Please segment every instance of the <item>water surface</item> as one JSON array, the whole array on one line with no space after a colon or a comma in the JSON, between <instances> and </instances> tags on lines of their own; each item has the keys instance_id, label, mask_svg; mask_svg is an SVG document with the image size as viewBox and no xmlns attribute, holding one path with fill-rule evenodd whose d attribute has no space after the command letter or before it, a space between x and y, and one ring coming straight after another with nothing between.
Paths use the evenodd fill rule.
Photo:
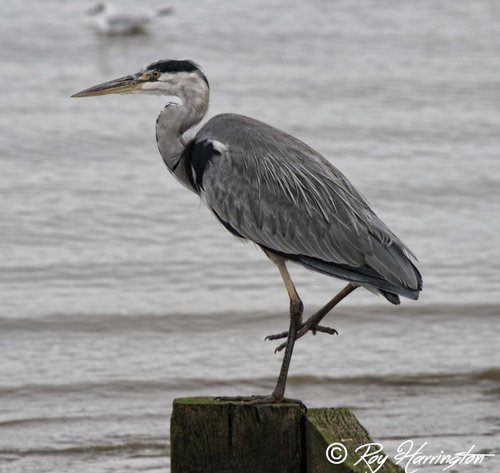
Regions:
<instances>
[{"instance_id":1,"label":"water surface","mask_svg":"<svg viewBox=\"0 0 500 473\"><path fill-rule=\"evenodd\" d=\"M0 269L0 469L9 473L50 472L166 471L168 464L168 425L171 402L176 396L270 392L281 361L263 336L286 328L288 300L276 270L253 245L243 245L224 231L197 199L169 177L156 148L153 122L164 104L159 97L115 96L82 100L68 99L72 93L99 82L128 74L159 58L190 58L202 65L212 89L210 115L230 111L249 115L281 128L309 143L340 168L371 202L375 210L418 256L426 285L420 301L395 308L365 291L356 291L331 320L341 336L308 338L299 341L291 369L289 396L301 397L310 405L350 405L370 432L393 453L402 438L427 440L434 451L462 451L474 444L481 450L500 454L499 376L500 210L500 38L499 7L495 1L313 1L181 2L172 17L162 19L148 35L123 38L98 37L85 22L86 2L2 2L0 20L2 77L0 155ZM343 283L293 266L292 273L309 312L322 305ZM462 466L457 471L499 471L498 459L475 468ZM122 1L123 8L134 8L134 2Z\"/></svg>"}]
</instances>

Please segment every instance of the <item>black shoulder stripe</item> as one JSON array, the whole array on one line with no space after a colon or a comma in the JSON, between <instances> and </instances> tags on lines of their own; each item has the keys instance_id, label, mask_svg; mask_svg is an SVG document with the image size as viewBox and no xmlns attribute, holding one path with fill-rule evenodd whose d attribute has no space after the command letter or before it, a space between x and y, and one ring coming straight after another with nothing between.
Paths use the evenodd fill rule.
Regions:
<instances>
[{"instance_id":1,"label":"black shoulder stripe","mask_svg":"<svg viewBox=\"0 0 500 473\"><path fill-rule=\"evenodd\" d=\"M210 162L215 158L221 155L220 151L218 151L210 141L205 140L198 142L194 141L191 145L190 156L190 162L193 173L195 187L198 189L203 189L203 176Z\"/></svg>"},{"instance_id":2,"label":"black shoulder stripe","mask_svg":"<svg viewBox=\"0 0 500 473\"><path fill-rule=\"evenodd\" d=\"M192 154L192 151L194 147L194 139L191 139L186 145L183 151L181 156L177 162L172 169L173 173L180 164L184 169L185 174L189 180L189 182L193 188L198 191L198 189L194 181L190 162Z\"/></svg>"}]
</instances>

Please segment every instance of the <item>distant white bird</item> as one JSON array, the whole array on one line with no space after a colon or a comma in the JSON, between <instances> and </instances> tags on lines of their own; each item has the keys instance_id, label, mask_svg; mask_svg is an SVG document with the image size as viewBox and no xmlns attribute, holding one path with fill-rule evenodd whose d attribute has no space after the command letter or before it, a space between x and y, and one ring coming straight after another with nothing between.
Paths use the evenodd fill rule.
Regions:
<instances>
[{"instance_id":1,"label":"distant white bird","mask_svg":"<svg viewBox=\"0 0 500 473\"><path fill-rule=\"evenodd\" d=\"M102 2L97 4L87 12L93 16L93 21L95 29L101 34L114 35L119 35L140 34L145 33L150 23L158 17L169 15L173 13L173 9L169 7L164 8L154 11L147 11L142 13L138 12L128 13L117 10L115 6L109 3Z\"/></svg>"}]
</instances>

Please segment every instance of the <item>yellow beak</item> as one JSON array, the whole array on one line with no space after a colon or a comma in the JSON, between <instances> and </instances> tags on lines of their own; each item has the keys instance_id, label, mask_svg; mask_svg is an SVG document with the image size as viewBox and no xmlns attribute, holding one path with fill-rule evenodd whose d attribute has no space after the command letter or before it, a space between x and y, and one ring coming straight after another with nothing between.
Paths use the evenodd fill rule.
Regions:
<instances>
[{"instance_id":1,"label":"yellow beak","mask_svg":"<svg viewBox=\"0 0 500 473\"><path fill-rule=\"evenodd\" d=\"M130 75L96 85L81 91L71 96L72 97L83 97L98 96L119 93L129 93L141 89L141 85L144 81L140 79L140 75Z\"/></svg>"}]
</instances>

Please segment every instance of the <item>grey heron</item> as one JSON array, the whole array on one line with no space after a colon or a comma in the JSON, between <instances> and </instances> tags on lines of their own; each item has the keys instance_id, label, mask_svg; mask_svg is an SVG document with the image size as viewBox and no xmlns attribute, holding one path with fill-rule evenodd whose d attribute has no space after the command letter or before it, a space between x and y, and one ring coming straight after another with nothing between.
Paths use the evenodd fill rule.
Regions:
<instances>
[{"instance_id":1,"label":"grey heron","mask_svg":"<svg viewBox=\"0 0 500 473\"><path fill-rule=\"evenodd\" d=\"M286 349L275 389L268 399L278 401L284 399L287 376L295 342L309 331L333 334L335 330L319 324L329 311L352 291L361 286L382 295L392 304L400 304L399 295L416 300L422 288L422 279L411 252L402 242L377 216L363 197L339 170L315 150L289 134L257 120L237 114L220 114L212 117L190 141L184 138L185 132L201 121L208 110L210 84L200 68L191 60L158 60L136 73L94 86L77 93L73 97L97 96L116 93L143 93L177 97L178 101L167 103L156 120L156 140L161 155L168 169L181 184L198 195L224 227L238 238L255 242L278 268L290 300L288 331L267 337L272 340L286 338L276 351ZM296 262L311 270L348 281L347 285L326 305L303 322L303 305L287 268L287 261Z\"/></svg>"},{"instance_id":2,"label":"grey heron","mask_svg":"<svg viewBox=\"0 0 500 473\"><path fill-rule=\"evenodd\" d=\"M150 11L131 13L119 11L112 3L102 2L97 4L87 12L93 16L93 21L96 31L102 34L111 35L127 35L132 34L145 33L148 26L153 20L159 17L172 14L174 9L167 7L154 11Z\"/></svg>"}]
</instances>

